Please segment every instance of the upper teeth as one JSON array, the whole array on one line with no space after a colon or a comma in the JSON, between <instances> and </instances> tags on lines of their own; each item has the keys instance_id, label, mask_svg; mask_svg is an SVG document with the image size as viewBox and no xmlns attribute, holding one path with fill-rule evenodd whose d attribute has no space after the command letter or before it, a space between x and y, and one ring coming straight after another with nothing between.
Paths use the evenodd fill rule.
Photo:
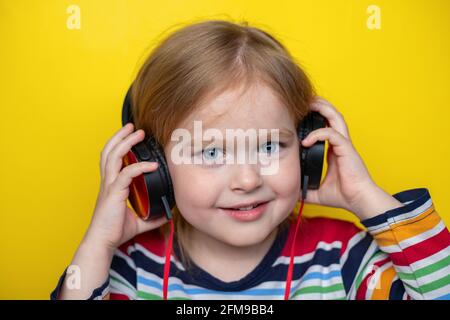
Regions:
<instances>
[{"instance_id":1,"label":"upper teeth","mask_svg":"<svg viewBox=\"0 0 450 320\"><path fill-rule=\"evenodd\" d=\"M247 207L237 208L240 210L249 210L254 208L255 206L256 208L256 205L252 205Z\"/></svg>"}]
</instances>

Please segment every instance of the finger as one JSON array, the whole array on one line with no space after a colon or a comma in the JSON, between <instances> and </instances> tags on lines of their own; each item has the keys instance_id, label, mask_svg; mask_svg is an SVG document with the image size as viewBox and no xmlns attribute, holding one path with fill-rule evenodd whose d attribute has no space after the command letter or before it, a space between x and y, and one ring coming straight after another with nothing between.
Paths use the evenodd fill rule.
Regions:
<instances>
[{"instance_id":1,"label":"finger","mask_svg":"<svg viewBox=\"0 0 450 320\"><path fill-rule=\"evenodd\" d=\"M326 118L330 126L347 138L350 139L350 134L349 136L348 128L342 114L330 103L324 99L317 96L315 100L311 105L311 110L318 112Z\"/></svg>"},{"instance_id":2,"label":"finger","mask_svg":"<svg viewBox=\"0 0 450 320\"><path fill-rule=\"evenodd\" d=\"M333 157L333 147L330 145L328 145L327 152L327 161L328 171L332 171L336 164L336 159L337 158Z\"/></svg>"},{"instance_id":3,"label":"finger","mask_svg":"<svg viewBox=\"0 0 450 320\"><path fill-rule=\"evenodd\" d=\"M128 189L132 181L132 179L146 172L154 171L158 167L158 163L154 162L138 162L140 163L135 163L127 166L121 170L118 176L112 184L111 184L109 189L111 193L119 193L124 190Z\"/></svg>"},{"instance_id":4,"label":"finger","mask_svg":"<svg viewBox=\"0 0 450 320\"><path fill-rule=\"evenodd\" d=\"M164 215L154 220L151 220L145 221L141 219L138 219L137 224L138 234L155 229L163 225L169 221L166 215Z\"/></svg>"},{"instance_id":5,"label":"finger","mask_svg":"<svg viewBox=\"0 0 450 320\"><path fill-rule=\"evenodd\" d=\"M107 158L105 166L105 176L104 180L107 185L113 182L117 177L122 167L123 163L123 158L131 149L134 145L140 142L144 139L145 135L143 130L139 129L128 136L116 145L110 152Z\"/></svg>"},{"instance_id":6,"label":"finger","mask_svg":"<svg viewBox=\"0 0 450 320\"><path fill-rule=\"evenodd\" d=\"M111 139L106 143L101 153L101 159L100 163L101 175L103 178L105 175L105 164L109 153L115 145L121 141L127 136L131 133L134 127L133 123L129 122L131 123L128 123L115 133Z\"/></svg>"},{"instance_id":7,"label":"finger","mask_svg":"<svg viewBox=\"0 0 450 320\"><path fill-rule=\"evenodd\" d=\"M333 151L336 156L342 156L348 153L348 151L352 146L350 141L340 133L333 128L327 127L328 128L323 128L312 131L302 142L303 147L308 147L312 146L315 142L328 140L329 143L332 147Z\"/></svg>"}]
</instances>

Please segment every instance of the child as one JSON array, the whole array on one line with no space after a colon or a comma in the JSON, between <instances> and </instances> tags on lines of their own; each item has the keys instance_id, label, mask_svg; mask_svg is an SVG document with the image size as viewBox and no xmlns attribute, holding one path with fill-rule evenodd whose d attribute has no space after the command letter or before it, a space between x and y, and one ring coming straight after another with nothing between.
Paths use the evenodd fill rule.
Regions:
<instances>
[{"instance_id":1,"label":"child","mask_svg":"<svg viewBox=\"0 0 450 320\"><path fill-rule=\"evenodd\" d=\"M52 299L162 299L166 293L169 299L450 299L449 232L435 211L427 189L412 189L390 196L372 180L362 160L353 146L343 117L332 105L316 96L307 77L281 43L260 29L224 21L209 21L191 25L172 34L154 50L141 69L132 88L134 124L125 125L106 143L101 156L101 187L91 223L71 263L80 276L78 286L70 285L73 275L65 272L51 295ZM122 159L132 147L151 134L163 147L174 189L176 204L174 214L176 239L171 257L168 291L163 291L164 256L169 240L166 216L149 222L138 218L126 203L132 178L156 170L158 164L146 162L130 165L122 169ZM216 141L195 147L190 155L201 163L176 164L172 156L176 141L170 138L175 129L181 128L194 133L194 121L200 121L204 129L213 128L224 134L228 129L279 129L279 139L258 141L257 155L278 160L278 169L274 174L262 175L258 164L224 164L216 160L228 160L236 155ZM301 196L299 149L326 140L329 144L327 156L328 170L319 190L309 190L304 202L346 209L354 213L369 230L363 231L350 222L327 218L301 218L297 235L294 209ZM296 126L311 111L318 112L327 119L329 127L315 130L299 143ZM291 252L293 256L292 283L288 276ZM256 209L242 208L257 204Z\"/></svg>"}]
</instances>

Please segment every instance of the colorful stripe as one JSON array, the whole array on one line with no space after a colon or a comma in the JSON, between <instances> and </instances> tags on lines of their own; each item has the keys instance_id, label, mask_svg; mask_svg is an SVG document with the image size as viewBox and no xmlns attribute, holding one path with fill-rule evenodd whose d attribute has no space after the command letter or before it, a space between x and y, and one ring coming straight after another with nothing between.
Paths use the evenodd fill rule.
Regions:
<instances>
[{"instance_id":1,"label":"colorful stripe","mask_svg":"<svg viewBox=\"0 0 450 320\"><path fill-rule=\"evenodd\" d=\"M293 277L291 285L291 299L405 299L450 299L450 234L434 208L428 190L422 188L404 191L393 196L405 205L361 222L368 230L361 230L350 222L327 218L304 218L296 245ZM174 254L171 258L171 274L169 280L168 299L283 299L295 224L291 223L290 228L280 235L259 266L241 280L225 283L200 269L188 272ZM91 299L162 299L165 242L161 232L154 230L140 235L120 246L114 255L108 280L93 292ZM51 297L56 299L65 275L64 273Z\"/></svg>"}]
</instances>

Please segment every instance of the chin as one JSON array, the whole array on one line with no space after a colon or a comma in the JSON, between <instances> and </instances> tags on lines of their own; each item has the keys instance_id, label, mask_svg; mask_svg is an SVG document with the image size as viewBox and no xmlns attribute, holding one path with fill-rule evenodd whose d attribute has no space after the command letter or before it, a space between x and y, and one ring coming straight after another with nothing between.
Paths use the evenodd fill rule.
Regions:
<instances>
[{"instance_id":1,"label":"chin","mask_svg":"<svg viewBox=\"0 0 450 320\"><path fill-rule=\"evenodd\" d=\"M237 236L236 232L232 232L229 234L223 235L220 240L225 243L231 246L239 247L243 247L252 246L260 243L266 239L270 234L274 230L272 229L261 228L257 228L257 230L253 230L252 231L250 227L247 231L242 231Z\"/></svg>"}]
</instances>

